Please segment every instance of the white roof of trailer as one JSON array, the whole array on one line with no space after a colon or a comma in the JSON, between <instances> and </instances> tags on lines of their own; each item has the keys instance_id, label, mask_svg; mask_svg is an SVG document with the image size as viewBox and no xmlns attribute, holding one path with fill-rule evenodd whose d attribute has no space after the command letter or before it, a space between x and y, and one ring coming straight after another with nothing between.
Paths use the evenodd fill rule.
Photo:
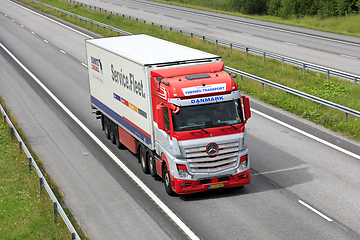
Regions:
<instances>
[{"instance_id":1,"label":"white roof of trailer","mask_svg":"<svg viewBox=\"0 0 360 240\"><path fill-rule=\"evenodd\" d=\"M131 35L129 36L124 36L104 38L86 40L90 43L99 47L115 53L128 59L143 65L152 65L171 62L188 61L202 59L209 59L220 58L219 56L204 52L160 39L146 35Z\"/></svg>"}]
</instances>

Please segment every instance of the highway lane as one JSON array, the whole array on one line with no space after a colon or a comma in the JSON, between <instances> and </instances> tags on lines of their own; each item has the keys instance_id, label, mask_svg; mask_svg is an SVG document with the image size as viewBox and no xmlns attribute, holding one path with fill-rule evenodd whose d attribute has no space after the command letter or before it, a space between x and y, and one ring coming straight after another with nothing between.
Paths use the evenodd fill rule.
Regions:
<instances>
[{"instance_id":1,"label":"highway lane","mask_svg":"<svg viewBox=\"0 0 360 240\"><path fill-rule=\"evenodd\" d=\"M1 75L1 94L9 104L14 114L18 116L21 125L28 136L32 147L38 154L46 168L65 195L67 205L75 214L80 223L92 239L116 239L116 236L122 236L127 239L143 238L158 239L167 239L174 233L182 234L163 214L159 217L156 212L149 215L127 192L118 182L131 189L137 189L133 182L120 173L115 177L111 176L111 169L116 168L115 164L90 140L86 136L62 110L25 74L10 60L10 65L2 59L2 67L7 71ZM83 115L88 124L93 124L93 128L101 132L98 124L91 112L86 77L87 73L85 68L72 57L62 53L52 45L45 43L38 37L14 24L9 24L10 19L4 19L1 15L1 42L6 45L13 46L12 52L18 55L37 76L48 80L47 85L51 90L59 89L62 94L61 100L65 102L71 110ZM164 218L161 228L154 220ZM36 49L40 47L41 51L37 53L32 48ZM153 205L150 200L146 205ZM171 227L166 226L167 221ZM68 94L73 98L67 98ZM126 157L129 152L125 152Z\"/></svg>"},{"instance_id":2,"label":"highway lane","mask_svg":"<svg viewBox=\"0 0 360 240\"><path fill-rule=\"evenodd\" d=\"M166 195L161 182L152 180L150 176L143 175L134 157L127 151L120 151L106 140L100 130L100 124L89 111L87 76L86 71L78 59L72 57L72 51L77 52L75 48L64 55L56 45L48 45L41 39L42 31L32 35L31 30L19 27L21 23L13 23L10 17L0 19L1 33L0 42L10 48L55 94L67 106L138 176L202 239L218 239L227 236L237 238L242 234L253 239L287 239L291 238L350 239L359 237L358 220L359 182L355 179L358 174L358 161L331 149L255 114L249 123L249 149L251 153L253 178L252 184L244 188L171 198ZM119 168L83 132L72 120L68 117L25 75L16 75L18 67L9 65L3 60L1 65L8 69L8 75L1 77L0 94L6 96L5 100L10 100L12 110L17 114L26 133L30 135L30 142L35 144L42 157L47 161L46 167L56 176L56 181L62 182L61 187L65 193L67 203L75 213L87 232L96 239L104 239L95 234L113 234L117 231L127 234L134 232L138 234L139 225L143 234L163 232L165 238L180 239L185 237L169 220ZM355 145L345 139L330 135L293 117L274 110L263 104L253 102L252 107L267 113L325 138L334 139L344 148L355 149ZM53 31L74 38L74 33L41 20L44 31ZM299 200L304 201L329 216L333 221L329 222L302 205ZM126 220L118 213L126 210L130 206L137 214L132 218ZM140 215L146 223L134 225ZM88 221L101 222L101 227ZM5 5L1 5L0 11L4 13ZM32 108L21 107L21 102ZM342 168L336 167L342 159ZM39 53L31 48L40 49ZM9 15L17 13L13 10ZM143 224L151 226L143 228ZM128 200L125 195L131 196ZM126 217L132 216L125 213Z\"/></svg>"},{"instance_id":3,"label":"highway lane","mask_svg":"<svg viewBox=\"0 0 360 240\"><path fill-rule=\"evenodd\" d=\"M345 36L284 25L265 22L227 15L191 9L164 4L141 0L132 1L126 0L84 0L80 2L123 14L129 15L143 19L178 28L217 39L273 53L342 71L360 75L359 65L360 53L359 49L360 43L360 38Z\"/></svg>"}]
</instances>

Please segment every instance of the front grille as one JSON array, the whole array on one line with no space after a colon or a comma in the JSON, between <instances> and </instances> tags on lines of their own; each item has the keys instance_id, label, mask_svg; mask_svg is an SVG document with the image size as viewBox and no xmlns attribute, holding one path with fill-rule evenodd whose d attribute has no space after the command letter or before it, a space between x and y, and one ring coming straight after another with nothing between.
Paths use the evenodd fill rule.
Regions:
<instances>
[{"instance_id":1,"label":"front grille","mask_svg":"<svg viewBox=\"0 0 360 240\"><path fill-rule=\"evenodd\" d=\"M209 156L206 152L206 146L199 147L193 148L185 148L186 157L190 168L192 172L197 173L214 173L218 172L235 167L237 160L237 153L239 150L239 142L231 142L233 143L221 144L219 146L219 150L217 156Z\"/></svg>"}]
</instances>

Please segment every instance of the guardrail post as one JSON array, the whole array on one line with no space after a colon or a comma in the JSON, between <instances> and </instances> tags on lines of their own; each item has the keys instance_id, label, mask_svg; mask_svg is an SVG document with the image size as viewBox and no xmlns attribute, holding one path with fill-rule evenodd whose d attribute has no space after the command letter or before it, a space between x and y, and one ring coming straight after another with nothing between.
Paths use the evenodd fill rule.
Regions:
<instances>
[{"instance_id":1,"label":"guardrail post","mask_svg":"<svg viewBox=\"0 0 360 240\"><path fill-rule=\"evenodd\" d=\"M243 82L243 76L241 74L240 78L241 76L241 82Z\"/></svg>"},{"instance_id":2,"label":"guardrail post","mask_svg":"<svg viewBox=\"0 0 360 240\"><path fill-rule=\"evenodd\" d=\"M246 60L248 57L248 48L247 47L245 48L246 54Z\"/></svg>"},{"instance_id":3,"label":"guardrail post","mask_svg":"<svg viewBox=\"0 0 360 240\"><path fill-rule=\"evenodd\" d=\"M282 57L282 68L284 68L284 57Z\"/></svg>"},{"instance_id":4,"label":"guardrail post","mask_svg":"<svg viewBox=\"0 0 360 240\"><path fill-rule=\"evenodd\" d=\"M160 25L160 29L162 32L162 25Z\"/></svg>"},{"instance_id":5,"label":"guardrail post","mask_svg":"<svg viewBox=\"0 0 360 240\"><path fill-rule=\"evenodd\" d=\"M136 23L138 23L138 18L136 18Z\"/></svg>"},{"instance_id":6,"label":"guardrail post","mask_svg":"<svg viewBox=\"0 0 360 240\"><path fill-rule=\"evenodd\" d=\"M205 43L205 36L201 37L203 38L203 46Z\"/></svg>"},{"instance_id":7,"label":"guardrail post","mask_svg":"<svg viewBox=\"0 0 360 240\"><path fill-rule=\"evenodd\" d=\"M216 50L218 50L218 40L216 40Z\"/></svg>"},{"instance_id":8,"label":"guardrail post","mask_svg":"<svg viewBox=\"0 0 360 240\"><path fill-rule=\"evenodd\" d=\"M331 71L327 70L327 82L329 82L329 78L330 72Z\"/></svg>"},{"instance_id":9,"label":"guardrail post","mask_svg":"<svg viewBox=\"0 0 360 240\"><path fill-rule=\"evenodd\" d=\"M345 122L348 122L348 113L345 113Z\"/></svg>"},{"instance_id":10,"label":"guardrail post","mask_svg":"<svg viewBox=\"0 0 360 240\"><path fill-rule=\"evenodd\" d=\"M191 33L191 43L193 40L193 33Z\"/></svg>"},{"instance_id":11,"label":"guardrail post","mask_svg":"<svg viewBox=\"0 0 360 240\"><path fill-rule=\"evenodd\" d=\"M263 52L263 63L265 63L265 54L267 53Z\"/></svg>"},{"instance_id":12,"label":"guardrail post","mask_svg":"<svg viewBox=\"0 0 360 240\"><path fill-rule=\"evenodd\" d=\"M172 27L168 28L170 29L170 34L172 31Z\"/></svg>"},{"instance_id":13,"label":"guardrail post","mask_svg":"<svg viewBox=\"0 0 360 240\"><path fill-rule=\"evenodd\" d=\"M29 159L29 172L32 173L32 158L31 157L27 159Z\"/></svg>"},{"instance_id":14,"label":"guardrail post","mask_svg":"<svg viewBox=\"0 0 360 240\"><path fill-rule=\"evenodd\" d=\"M43 194L43 184L44 186L43 178L40 178L40 196L44 195Z\"/></svg>"},{"instance_id":15,"label":"guardrail post","mask_svg":"<svg viewBox=\"0 0 360 240\"><path fill-rule=\"evenodd\" d=\"M144 27L146 24L146 20L144 18Z\"/></svg>"},{"instance_id":16,"label":"guardrail post","mask_svg":"<svg viewBox=\"0 0 360 240\"><path fill-rule=\"evenodd\" d=\"M303 63L303 75L305 75L305 63Z\"/></svg>"},{"instance_id":17,"label":"guardrail post","mask_svg":"<svg viewBox=\"0 0 360 240\"><path fill-rule=\"evenodd\" d=\"M20 154L22 154L22 141L19 141L19 146Z\"/></svg>"},{"instance_id":18,"label":"guardrail post","mask_svg":"<svg viewBox=\"0 0 360 240\"><path fill-rule=\"evenodd\" d=\"M71 240L75 240L76 236L75 233L71 233Z\"/></svg>"},{"instance_id":19,"label":"guardrail post","mask_svg":"<svg viewBox=\"0 0 360 240\"><path fill-rule=\"evenodd\" d=\"M230 54L232 51L232 43L230 43Z\"/></svg>"},{"instance_id":20,"label":"guardrail post","mask_svg":"<svg viewBox=\"0 0 360 240\"><path fill-rule=\"evenodd\" d=\"M262 89L264 92L264 83L262 83Z\"/></svg>"},{"instance_id":21,"label":"guardrail post","mask_svg":"<svg viewBox=\"0 0 360 240\"><path fill-rule=\"evenodd\" d=\"M182 36L182 30L180 28L180 36Z\"/></svg>"},{"instance_id":22,"label":"guardrail post","mask_svg":"<svg viewBox=\"0 0 360 240\"><path fill-rule=\"evenodd\" d=\"M125 15L123 13L122 17L123 15L123 20L124 22Z\"/></svg>"},{"instance_id":23,"label":"guardrail post","mask_svg":"<svg viewBox=\"0 0 360 240\"><path fill-rule=\"evenodd\" d=\"M354 78L354 84L356 88L357 85L357 77Z\"/></svg>"},{"instance_id":24,"label":"guardrail post","mask_svg":"<svg viewBox=\"0 0 360 240\"><path fill-rule=\"evenodd\" d=\"M12 126L10 129L11 135L11 139L15 138L14 137L14 130Z\"/></svg>"},{"instance_id":25,"label":"guardrail post","mask_svg":"<svg viewBox=\"0 0 360 240\"><path fill-rule=\"evenodd\" d=\"M6 115L4 115L4 125L6 125Z\"/></svg>"},{"instance_id":26,"label":"guardrail post","mask_svg":"<svg viewBox=\"0 0 360 240\"><path fill-rule=\"evenodd\" d=\"M56 225L57 223L57 219L58 213L57 206L57 202L55 202L53 203L54 213L54 221Z\"/></svg>"}]
</instances>

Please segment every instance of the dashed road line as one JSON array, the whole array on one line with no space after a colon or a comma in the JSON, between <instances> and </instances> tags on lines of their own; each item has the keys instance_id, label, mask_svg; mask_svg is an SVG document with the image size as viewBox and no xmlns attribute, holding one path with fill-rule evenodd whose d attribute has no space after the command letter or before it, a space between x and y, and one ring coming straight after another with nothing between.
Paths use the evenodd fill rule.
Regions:
<instances>
[{"instance_id":1,"label":"dashed road line","mask_svg":"<svg viewBox=\"0 0 360 240\"><path fill-rule=\"evenodd\" d=\"M332 222L333 220L322 213L309 205L301 200L298 201L298 202L315 213L327 220L327 221Z\"/></svg>"}]
</instances>

